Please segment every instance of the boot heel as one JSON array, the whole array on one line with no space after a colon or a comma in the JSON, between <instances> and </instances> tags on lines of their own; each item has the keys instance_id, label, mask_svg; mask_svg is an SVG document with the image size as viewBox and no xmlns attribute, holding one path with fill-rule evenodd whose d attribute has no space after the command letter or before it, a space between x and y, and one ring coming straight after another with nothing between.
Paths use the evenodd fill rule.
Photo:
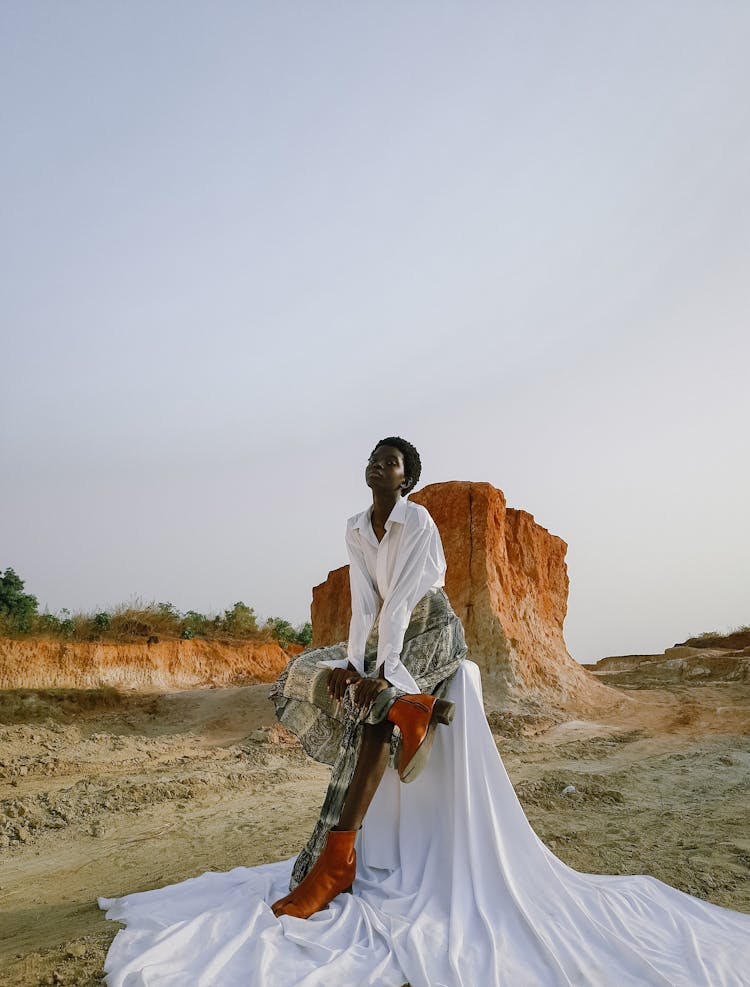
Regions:
<instances>
[{"instance_id":1,"label":"boot heel","mask_svg":"<svg viewBox=\"0 0 750 987\"><path fill-rule=\"evenodd\" d=\"M450 725L454 719L455 711L455 703L447 700L437 699L434 704L432 717L439 723L446 725Z\"/></svg>"}]
</instances>

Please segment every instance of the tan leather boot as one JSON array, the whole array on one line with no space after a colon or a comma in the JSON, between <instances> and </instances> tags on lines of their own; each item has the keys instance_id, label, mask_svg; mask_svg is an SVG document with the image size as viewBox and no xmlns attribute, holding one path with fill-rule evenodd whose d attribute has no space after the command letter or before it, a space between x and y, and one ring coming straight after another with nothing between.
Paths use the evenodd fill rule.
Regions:
<instances>
[{"instance_id":1,"label":"tan leather boot","mask_svg":"<svg viewBox=\"0 0 750 987\"><path fill-rule=\"evenodd\" d=\"M353 847L357 830L347 831L329 830L326 843L318 859L305 877L295 889L272 906L275 916L288 915L300 918L307 918L324 907L339 894L349 889L356 875L356 853Z\"/></svg>"},{"instance_id":2,"label":"tan leather boot","mask_svg":"<svg viewBox=\"0 0 750 987\"><path fill-rule=\"evenodd\" d=\"M401 781L407 783L415 779L426 763L434 738L435 727L439 723L448 725L452 722L455 711L455 703L426 694L404 695L394 702L386 718L400 729L401 737L401 750L397 767Z\"/></svg>"}]
</instances>

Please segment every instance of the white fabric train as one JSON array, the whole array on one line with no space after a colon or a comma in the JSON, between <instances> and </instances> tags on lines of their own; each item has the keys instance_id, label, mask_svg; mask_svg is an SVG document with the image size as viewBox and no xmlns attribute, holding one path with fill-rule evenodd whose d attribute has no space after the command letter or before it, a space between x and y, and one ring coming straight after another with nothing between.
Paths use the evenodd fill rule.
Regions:
<instances>
[{"instance_id":1,"label":"white fabric train","mask_svg":"<svg viewBox=\"0 0 750 987\"><path fill-rule=\"evenodd\" d=\"M127 924L114 939L105 964L107 987L399 987L570 987L738 987L750 985L750 915L724 909L681 892L649 876L586 875L570 869L543 844L530 827L499 756L483 712L479 669L466 660L452 681L449 695L458 705L452 727L439 729L429 764L418 779L404 787L389 768L358 839L358 870L353 895L342 895L310 920L274 917L268 904L286 893L292 860L222 873L208 873L176 885L114 899L97 899L109 918Z\"/></svg>"}]
</instances>

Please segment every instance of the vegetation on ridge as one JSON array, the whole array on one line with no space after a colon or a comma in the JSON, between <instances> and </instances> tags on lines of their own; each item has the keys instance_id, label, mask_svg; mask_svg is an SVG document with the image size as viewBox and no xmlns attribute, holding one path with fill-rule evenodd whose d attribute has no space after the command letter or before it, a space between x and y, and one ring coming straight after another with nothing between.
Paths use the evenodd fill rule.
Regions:
<instances>
[{"instance_id":1,"label":"vegetation on ridge","mask_svg":"<svg viewBox=\"0 0 750 987\"><path fill-rule=\"evenodd\" d=\"M240 601L220 614L203 614L193 610L181 612L171 603L138 601L95 613L74 613L64 608L57 614L39 613L37 597L24 592L24 582L12 568L7 568L0 578L0 635L10 636L27 635L44 635L82 641L107 640L117 642L162 639L216 639L249 640L261 642L277 641L284 646L294 642L307 646L313 637L309 621L296 627L282 617L270 617L260 625L253 608Z\"/></svg>"}]
</instances>

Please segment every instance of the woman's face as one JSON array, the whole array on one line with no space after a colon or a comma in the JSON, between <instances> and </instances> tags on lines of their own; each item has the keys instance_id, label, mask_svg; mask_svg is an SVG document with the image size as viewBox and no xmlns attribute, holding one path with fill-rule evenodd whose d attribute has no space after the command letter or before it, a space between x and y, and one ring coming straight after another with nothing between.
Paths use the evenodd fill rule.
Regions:
<instances>
[{"instance_id":1,"label":"woman's face","mask_svg":"<svg viewBox=\"0 0 750 987\"><path fill-rule=\"evenodd\" d=\"M386 493L400 493L405 480L403 453L397 447L386 445L381 445L376 448L367 463L365 477L367 485L374 491Z\"/></svg>"}]
</instances>

